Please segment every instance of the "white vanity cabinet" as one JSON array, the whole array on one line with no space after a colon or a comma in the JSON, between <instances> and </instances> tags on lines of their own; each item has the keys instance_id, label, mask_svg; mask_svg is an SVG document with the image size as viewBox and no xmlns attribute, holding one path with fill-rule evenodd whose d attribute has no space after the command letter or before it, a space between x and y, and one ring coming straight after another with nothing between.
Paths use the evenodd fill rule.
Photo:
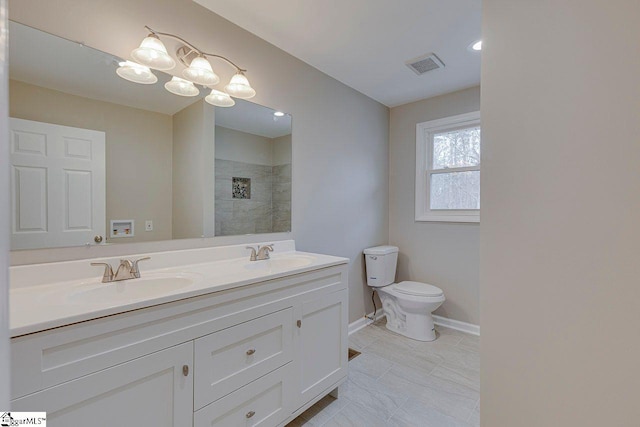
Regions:
<instances>
[{"instance_id":1,"label":"white vanity cabinet","mask_svg":"<svg viewBox=\"0 0 640 427\"><path fill-rule=\"evenodd\" d=\"M125 425L190 427L211 426L282 426L339 385L347 376L347 264L341 264L246 285L12 338L12 410L47 411L49 425L62 427L113 425L124 419Z\"/></svg>"}]
</instances>

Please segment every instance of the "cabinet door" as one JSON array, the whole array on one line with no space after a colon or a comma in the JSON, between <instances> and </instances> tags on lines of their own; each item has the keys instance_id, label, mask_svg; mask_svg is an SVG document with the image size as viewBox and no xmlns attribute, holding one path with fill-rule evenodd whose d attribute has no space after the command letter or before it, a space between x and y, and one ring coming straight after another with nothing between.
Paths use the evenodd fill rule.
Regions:
<instances>
[{"instance_id":1,"label":"cabinet door","mask_svg":"<svg viewBox=\"0 0 640 427\"><path fill-rule=\"evenodd\" d=\"M178 427L191 426L193 415L192 399L193 395L192 365L193 357L193 342L189 342L130 361L59 385L12 401L12 411L46 411L48 424L53 427L110 427L116 425L167 427L173 426Z\"/></svg>"},{"instance_id":2,"label":"cabinet door","mask_svg":"<svg viewBox=\"0 0 640 427\"><path fill-rule=\"evenodd\" d=\"M347 351L348 347L347 326L347 290L342 290L310 299L302 302L300 323L298 328L299 338L299 373L298 377L299 407L336 383L347 375Z\"/></svg>"}]
</instances>

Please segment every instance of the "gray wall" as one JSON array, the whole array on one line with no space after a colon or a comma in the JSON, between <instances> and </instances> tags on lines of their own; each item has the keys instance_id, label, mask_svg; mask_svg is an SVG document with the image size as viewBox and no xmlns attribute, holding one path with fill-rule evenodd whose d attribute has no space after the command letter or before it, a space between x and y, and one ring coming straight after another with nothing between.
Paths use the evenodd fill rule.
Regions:
<instances>
[{"instance_id":1,"label":"gray wall","mask_svg":"<svg viewBox=\"0 0 640 427\"><path fill-rule=\"evenodd\" d=\"M388 242L388 112L387 108L205 9L188 0L90 0L79 2L75 0L17 0L11 2L11 19L74 40L81 40L89 46L127 58L146 34L143 25L149 25L159 31L177 33L196 45L226 56L249 70L247 75L258 94L253 101L291 113L295 120L293 132L292 209L292 233L171 243L132 244L127 248L81 248L14 255L14 263L70 258L84 258L112 253L121 254L133 251L201 246L294 237L300 250L345 256L351 259L349 274L350 304L349 317L352 322L371 310L370 293L365 281L362 248ZM233 70L222 63L214 63L222 82L230 80Z\"/></svg>"},{"instance_id":2,"label":"gray wall","mask_svg":"<svg viewBox=\"0 0 640 427\"><path fill-rule=\"evenodd\" d=\"M566 427L635 426L639 425L640 349L640 107L639 2L588 0L540 1L483 0L482 129L483 135L481 251L480 263L482 342L481 349L482 425L493 427L561 426Z\"/></svg>"},{"instance_id":3,"label":"gray wall","mask_svg":"<svg viewBox=\"0 0 640 427\"><path fill-rule=\"evenodd\" d=\"M204 114L203 102L199 101L176 113L173 117L173 129L172 148L173 152L172 173L172 187L174 196L172 201L173 217L173 238L180 238L199 237L204 235L203 227L204 223L204 196L203 185L205 161L204 148L206 141L203 130ZM209 143L213 144L213 137ZM213 157L209 161L214 162Z\"/></svg>"},{"instance_id":4,"label":"gray wall","mask_svg":"<svg viewBox=\"0 0 640 427\"><path fill-rule=\"evenodd\" d=\"M480 87L464 90L396 107L390 110L389 169L390 173L389 208L389 239L391 244L399 246L400 250L398 265L397 280L414 280L434 284L444 290L446 301L435 313L449 318L479 325L479 224L415 222L415 160L416 124L427 121L480 110Z\"/></svg>"}]
</instances>

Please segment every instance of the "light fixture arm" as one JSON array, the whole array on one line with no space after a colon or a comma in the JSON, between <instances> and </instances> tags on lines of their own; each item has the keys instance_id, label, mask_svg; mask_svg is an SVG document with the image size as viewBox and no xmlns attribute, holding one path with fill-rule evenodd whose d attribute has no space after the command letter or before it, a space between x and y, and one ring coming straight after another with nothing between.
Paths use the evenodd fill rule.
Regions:
<instances>
[{"instance_id":1,"label":"light fixture arm","mask_svg":"<svg viewBox=\"0 0 640 427\"><path fill-rule=\"evenodd\" d=\"M235 68L236 68L237 72L242 73L246 72L247 70L241 68L233 62L227 58L223 56L215 54L207 53L199 49L195 46L189 42L182 38L178 36L173 34L156 31L149 27L145 25L145 29L146 29L152 34L156 36L163 36L175 39L183 43L188 47L200 55L208 57L215 57L221 59L225 61Z\"/></svg>"}]
</instances>

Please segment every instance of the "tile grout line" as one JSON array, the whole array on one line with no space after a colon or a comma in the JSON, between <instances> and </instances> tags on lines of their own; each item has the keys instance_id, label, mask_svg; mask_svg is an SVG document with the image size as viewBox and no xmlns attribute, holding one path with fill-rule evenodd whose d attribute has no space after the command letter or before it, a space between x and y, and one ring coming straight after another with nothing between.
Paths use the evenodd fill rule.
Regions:
<instances>
[{"instance_id":1,"label":"tile grout line","mask_svg":"<svg viewBox=\"0 0 640 427\"><path fill-rule=\"evenodd\" d=\"M473 416L473 415L475 411L478 407L480 403L480 399L479 397L474 407L471 411L469 415L466 420L466 422L469 422Z\"/></svg>"},{"instance_id":2,"label":"tile grout line","mask_svg":"<svg viewBox=\"0 0 640 427\"><path fill-rule=\"evenodd\" d=\"M402 404L398 406L395 411L394 411L390 417L388 417L386 421L390 421L401 409L409 400L411 398L407 397L406 398Z\"/></svg>"},{"instance_id":3,"label":"tile grout line","mask_svg":"<svg viewBox=\"0 0 640 427\"><path fill-rule=\"evenodd\" d=\"M325 422L319 425L318 427L322 427L326 425L327 424L347 407L353 403L347 398L346 397L342 397L348 402L334 414L328 418Z\"/></svg>"}]
</instances>

